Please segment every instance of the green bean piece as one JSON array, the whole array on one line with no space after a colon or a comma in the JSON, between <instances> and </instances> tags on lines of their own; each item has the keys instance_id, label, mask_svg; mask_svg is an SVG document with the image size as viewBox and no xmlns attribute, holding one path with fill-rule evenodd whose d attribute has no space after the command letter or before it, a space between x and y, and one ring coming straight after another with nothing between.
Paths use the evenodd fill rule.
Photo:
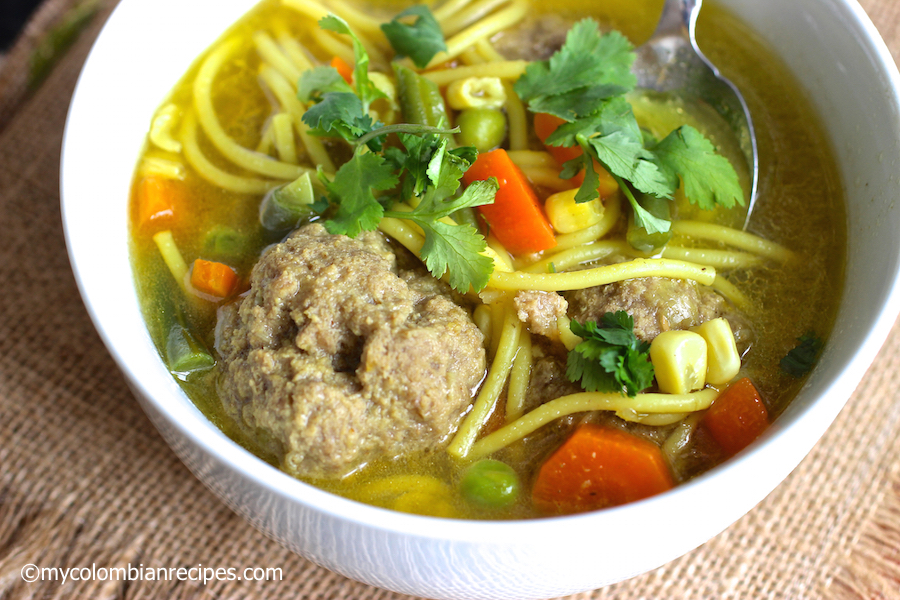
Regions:
<instances>
[{"instance_id":1,"label":"green bean piece","mask_svg":"<svg viewBox=\"0 0 900 600\"><path fill-rule=\"evenodd\" d=\"M434 127L447 126L449 121L445 104L437 84L412 70L397 63L393 63L397 79L397 88L399 101L404 120L408 123L429 125Z\"/></svg>"},{"instance_id":2,"label":"green bean piece","mask_svg":"<svg viewBox=\"0 0 900 600\"><path fill-rule=\"evenodd\" d=\"M284 186L274 189L266 194L260 206L260 222L263 227L271 231L285 231L294 229L305 219L309 218L313 214L312 205L315 199L315 193L309 173L305 173L296 180Z\"/></svg>"},{"instance_id":3,"label":"green bean piece","mask_svg":"<svg viewBox=\"0 0 900 600\"><path fill-rule=\"evenodd\" d=\"M215 360L202 343L196 339L194 335L179 323L171 325L168 335L166 347L166 358L169 371L178 378L184 380L195 372L206 370L214 366Z\"/></svg>"},{"instance_id":4,"label":"green bean piece","mask_svg":"<svg viewBox=\"0 0 900 600\"><path fill-rule=\"evenodd\" d=\"M512 467L500 461L492 459L485 459L477 462L468 467L462 477L460 484L463 497L474 504L489 508L499 508L508 506L515 502L519 494L520 488L518 477Z\"/></svg>"},{"instance_id":5,"label":"green bean piece","mask_svg":"<svg viewBox=\"0 0 900 600\"><path fill-rule=\"evenodd\" d=\"M464 110L458 115L456 124L460 129L457 139L462 146L473 146L480 152L486 152L499 146L506 137L507 123L505 114L500 110L488 108L474 108Z\"/></svg>"},{"instance_id":6,"label":"green bean piece","mask_svg":"<svg viewBox=\"0 0 900 600\"><path fill-rule=\"evenodd\" d=\"M629 218L626 239L631 246L641 252L653 253L664 247L672 237L671 231L649 234L645 228L636 225L633 214ZM667 220L671 220L671 200L646 194L636 196L637 203L655 217Z\"/></svg>"},{"instance_id":7,"label":"green bean piece","mask_svg":"<svg viewBox=\"0 0 900 600\"><path fill-rule=\"evenodd\" d=\"M204 252L210 256L219 259L230 259L241 256L245 249L248 241L247 236L229 226L218 224L210 229L206 234L204 240Z\"/></svg>"}]
</instances>

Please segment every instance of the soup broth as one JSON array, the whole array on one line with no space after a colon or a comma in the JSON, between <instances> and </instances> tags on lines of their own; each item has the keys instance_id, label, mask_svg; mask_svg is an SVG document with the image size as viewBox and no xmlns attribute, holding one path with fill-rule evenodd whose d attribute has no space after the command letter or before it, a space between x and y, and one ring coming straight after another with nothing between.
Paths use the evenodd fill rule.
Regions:
<instances>
[{"instance_id":1,"label":"soup broth","mask_svg":"<svg viewBox=\"0 0 900 600\"><path fill-rule=\"evenodd\" d=\"M488 453L485 438L553 400L580 393L580 384L565 377L567 356L578 342L566 323L585 320L588 292L564 289L566 304L549 328L528 318L530 297L540 304L555 291L521 296L518 304L492 278L480 294L439 285L449 330L460 327L478 337L484 362L468 399L439 434L406 434L409 438L434 436L434 443L367 458L332 476L326 468L298 473L287 458L292 433L280 438L281 424L270 425L245 404L228 409L222 399L233 361L243 361L252 350L235 350L223 359L223 327L264 308L236 308L261 293L250 282L254 267L305 222L324 223L329 213L312 214L289 229L265 227L260 220L273 191L313 169L305 184L319 203L326 192L313 171L323 155L331 162L320 171L326 179L354 156L354 146L333 137L313 137L298 117L316 101L297 98L297 79L310 66L351 64L356 59L350 37L321 30L311 10L298 10L299 3L264 0L195 63L157 113L135 175L131 201L131 239L135 281L150 335L186 394L227 436L264 460L334 494L397 510L457 518L522 519L616 504L650 494L615 496L601 504L549 503L536 492L541 469L578 430L626 435L650 446L661 456L665 489L716 466L738 450L723 446L707 424L707 406L680 411L597 410L595 405L563 414L521 435L512 435ZM812 355L831 330L841 288L845 250L845 217L835 161L814 110L789 72L755 35L721 7L705 6L699 25L700 47L747 96L760 146L759 197L748 224L749 247L708 232L741 230L746 208L698 210L679 187L671 204L672 238L645 253L625 244L630 210L621 182L603 198L601 212L610 222L604 233L572 247L590 246L582 260L567 259L559 248L512 252L490 237L496 263L516 270L555 275L567 270L579 273L636 259L702 261L718 275L717 283L688 286L700 303L714 295L717 313L674 329L684 329L726 314L740 352L739 371L726 382L701 385L713 399L740 378L752 381L768 422L782 411L803 384L803 373L786 373L781 361L804 338ZM594 17L603 30L619 30L638 45L653 30L662 2L525 2L471 3L487 7L485 18L522 3L525 15L430 71L548 57L579 18ZM388 98L374 101L371 109L385 122L404 122L399 77L389 64L394 52L374 23L389 22L408 2L324 2L321 6L343 17L367 47L374 83L389 90ZM515 76L501 77L507 99L498 107L505 131L496 144L516 158L535 191L542 212L548 198L569 188L533 125L533 113L515 102ZM644 133L659 139L686 122L705 134L734 166L746 190L747 174L738 148L713 115L694 104L635 91L628 97ZM410 222L396 217L401 229L368 235L397 256L394 271L416 286L416 308L433 292L417 253L398 233L422 236ZM503 352L511 315L520 315L510 367L492 401L482 410L478 403ZM431 7L450 42L463 29L469 3L447 0L457 11ZM350 352L328 377L351 378L365 359ZM613 403L659 393L657 382L635 395L616 390ZM595 225L565 233L556 225L551 234L555 244ZM464 110L448 107L446 125L460 125ZM256 379L234 385L266 390L272 380ZM460 430L472 426L471 441L459 441ZM457 367L442 366L456 387ZM448 83L438 83L442 100L449 98ZM214 122L202 111L207 93ZM519 408L506 409L510 397L521 398ZM207 278L194 278L203 267L214 270ZM605 254L598 249L606 242L619 245ZM224 153L216 135L231 141ZM691 403L704 390L687 390ZM467 425L480 410L484 421ZM359 87L359 72L349 78Z\"/></svg>"}]
</instances>

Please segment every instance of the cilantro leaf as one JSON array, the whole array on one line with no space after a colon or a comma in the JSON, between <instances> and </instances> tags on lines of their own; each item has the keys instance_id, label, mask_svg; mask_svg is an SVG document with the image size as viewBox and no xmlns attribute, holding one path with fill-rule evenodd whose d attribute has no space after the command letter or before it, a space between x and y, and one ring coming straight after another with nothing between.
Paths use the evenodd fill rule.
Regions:
<instances>
[{"instance_id":1,"label":"cilantro leaf","mask_svg":"<svg viewBox=\"0 0 900 600\"><path fill-rule=\"evenodd\" d=\"M363 110L363 106L358 96L353 93L345 92L328 92L321 97L321 101L311 107L303 114L302 121L310 127L312 133L322 136L340 137L351 142L372 130L375 124L370 116Z\"/></svg>"},{"instance_id":2,"label":"cilantro leaf","mask_svg":"<svg viewBox=\"0 0 900 600\"><path fill-rule=\"evenodd\" d=\"M390 189L396 185L398 180L389 162L379 155L371 152L356 152L353 157L338 169L333 180L329 181L320 173L322 179L331 201L338 206L335 215L323 224L331 234L343 234L354 238L363 230L375 230L384 213L383 207L374 196L373 191L382 191Z\"/></svg>"},{"instance_id":3,"label":"cilantro leaf","mask_svg":"<svg viewBox=\"0 0 900 600\"><path fill-rule=\"evenodd\" d=\"M367 114L371 103L380 98L386 98L385 94L374 85L369 78L368 74L369 56L361 42L346 22L341 18L332 13L319 20L320 28L350 36L353 44L355 61L354 76L356 91L363 105L363 112Z\"/></svg>"},{"instance_id":4,"label":"cilantro leaf","mask_svg":"<svg viewBox=\"0 0 900 600\"><path fill-rule=\"evenodd\" d=\"M487 283L493 268L493 260L482 254L486 247L486 241L476 228L467 224L451 225L440 220L461 209L492 203L498 186L496 180L478 181L468 186L460 196L454 197L462 175L470 164L447 150L447 139L442 139L428 166L427 175L431 184L412 212L386 211L385 216L411 220L421 227L425 234L425 242L420 254L430 272L438 278L448 273L450 286L458 291L465 292L471 287L479 292Z\"/></svg>"},{"instance_id":5,"label":"cilantro leaf","mask_svg":"<svg viewBox=\"0 0 900 600\"><path fill-rule=\"evenodd\" d=\"M451 287L464 292L472 287L479 291L486 286L493 268L493 260L483 254L487 243L476 227L466 224L458 225L441 221L458 210L493 202L498 184L493 180L471 185L459 195L460 179L478 155L474 148L450 148L448 134L458 131L420 123L400 123L384 125L369 116L369 103L385 95L375 88L368 76L368 56L358 39L342 19L330 15L320 20L322 28L352 36L356 61L354 78L355 89L345 83L335 69L328 67L313 69L304 75L298 85L300 98L313 103L304 114L303 120L315 134L343 138L355 147L352 157L330 178L319 168L318 176L327 191L327 201L316 203L316 213L331 215L323 224L330 233L356 237L362 230L375 230L384 216L411 220L423 230L426 238L419 254L429 271L438 278L447 274ZM397 16L418 15L412 35L405 24L397 23L407 38L422 34L415 27L421 25L426 31L433 18L426 10L409 10ZM401 200L414 205L411 211L385 211L385 206L396 201L398 193ZM389 134L396 134L404 148L383 145ZM389 196L377 197L377 192L395 190Z\"/></svg>"},{"instance_id":6,"label":"cilantro leaf","mask_svg":"<svg viewBox=\"0 0 900 600\"><path fill-rule=\"evenodd\" d=\"M449 275L449 283L452 288L463 293L471 287L478 292L488 284L493 267L493 260L482 253L488 244L474 226L466 224L452 225L439 221L433 221L423 226L425 241L421 253L428 270L436 277L442 277L446 271Z\"/></svg>"},{"instance_id":7,"label":"cilantro leaf","mask_svg":"<svg viewBox=\"0 0 900 600\"><path fill-rule=\"evenodd\" d=\"M436 54L447 49L440 26L427 6L417 5L409 8L400 13L391 21L380 26L398 56L402 58L408 56L419 69L425 68ZM416 16L415 20L410 26L400 20L408 16Z\"/></svg>"},{"instance_id":8,"label":"cilantro leaf","mask_svg":"<svg viewBox=\"0 0 900 600\"><path fill-rule=\"evenodd\" d=\"M727 208L733 207L736 203L744 205L744 196L734 168L726 158L716 153L712 143L693 127L685 125L671 133L653 148L657 163L664 174L670 181L670 185L677 185L679 176L684 183L684 191L687 198L693 203L706 210L713 209L717 204Z\"/></svg>"},{"instance_id":9,"label":"cilantro leaf","mask_svg":"<svg viewBox=\"0 0 900 600\"><path fill-rule=\"evenodd\" d=\"M597 82L605 82L599 87L619 88L621 94L634 88L637 78L630 72L634 57L631 43L619 32L611 32L601 36L597 22L591 19L582 19L571 28L562 47L547 61L531 63L513 87L524 102L547 102L547 97L567 94L574 91L577 95L584 94L583 88L597 87ZM561 113L556 115L571 121ZM578 103L569 103L573 106Z\"/></svg>"},{"instance_id":10,"label":"cilantro leaf","mask_svg":"<svg viewBox=\"0 0 900 600\"><path fill-rule=\"evenodd\" d=\"M815 363L822 348L823 344L822 340L815 335L815 333L811 331L796 339L799 343L780 361L780 365L783 371L792 376L798 378L803 376L811 370Z\"/></svg>"},{"instance_id":11,"label":"cilantro leaf","mask_svg":"<svg viewBox=\"0 0 900 600\"><path fill-rule=\"evenodd\" d=\"M716 153L712 144L695 129L685 126L658 142L641 130L625 95L635 87L636 79L630 71L634 58L633 47L627 39L615 32L602 35L596 22L586 19L575 24L568 33L564 44L550 59L530 64L513 88L532 112L552 114L566 121L543 142L547 145L565 147L581 146L585 157L565 163L561 178L570 178L583 168L587 174L577 195L577 202L585 202L598 197L591 161L596 160L614 176L631 204L636 223L652 234L669 231L670 222L643 209L633 198L634 190L659 198L671 199L682 181L689 200L706 210L720 205L730 209L736 202L743 205L743 194L736 173L728 160Z\"/></svg>"},{"instance_id":12,"label":"cilantro leaf","mask_svg":"<svg viewBox=\"0 0 900 600\"><path fill-rule=\"evenodd\" d=\"M313 99L319 100L322 94L329 92L339 92L354 93L352 87L348 84L334 67L330 66L318 66L303 72L298 83L298 98L304 102L308 102Z\"/></svg>"},{"instance_id":13,"label":"cilantro leaf","mask_svg":"<svg viewBox=\"0 0 900 600\"><path fill-rule=\"evenodd\" d=\"M571 331L583 339L567 356L567 377L574 382L580 382L584 389L590 391L620 391L632 397L652 384L654 372L649 359L649 344L637 339L633 332L634 325L633 318L624 311L605 313L601 318L599 326L595 321L588 321L583 324L571 320Z\"/></svg>"}]
</instances>

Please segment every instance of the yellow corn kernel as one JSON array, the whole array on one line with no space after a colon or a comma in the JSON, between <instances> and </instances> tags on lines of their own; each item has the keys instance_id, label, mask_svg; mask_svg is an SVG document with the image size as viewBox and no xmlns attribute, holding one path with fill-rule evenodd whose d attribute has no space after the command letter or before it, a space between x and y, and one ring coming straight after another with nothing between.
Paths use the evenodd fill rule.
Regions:
<instances>
[{"instance_id":1,"label":"yellow corn kernel","mask_svg":"<svg viewBox=\"0 0 900 600\"><path fill-rule=\"evenodd\" d=\"M673 394L684 394L703 388L706 382L707 360L707 344L702 336L695 332L671 330L660 334L651 342L650 356L660 391Z\"/></svg>"},{"instance_id":2,"label":"yellow corn kernel","mask_svg":"<svg viewBox=\"0 0 900 600\"><path fill-rule=\"evenodd\" d=\"M446 95L447 101L451 108L458 110L463 110L473 108L485 108L500 109L506 102L506 93L500 78L496 77L470 77L454 81L448 85Z\"/></svg>"},{"instance_id":3,"label":"yellow corn kernel","mask_svg":"<svg viewBox=\"0 0 900 600\"><path fill-rule=\"evenodd\" d=\"M575 188L554 194L547 198L545 202L545 211L550 222L557 233L569 233L581 230L599 223L602 219L604 211L604 206L599 198L587 202L575 203L575 197L579 188Z\"/></svg>"},{"instance_id":4,"label":"yellow corn kernel","mask_svg":"<svg viewBox=\"0 0 900 600\"><path fill-rule=\"evenodd\" d=\"M738 374L741 364L741 359L736 344L735 338L729 323L725 318L717 318L690 329L704 338L708 349L708 362L706 379L711 384L716 385L728 383Z\"/></svg>"}]
</instances>

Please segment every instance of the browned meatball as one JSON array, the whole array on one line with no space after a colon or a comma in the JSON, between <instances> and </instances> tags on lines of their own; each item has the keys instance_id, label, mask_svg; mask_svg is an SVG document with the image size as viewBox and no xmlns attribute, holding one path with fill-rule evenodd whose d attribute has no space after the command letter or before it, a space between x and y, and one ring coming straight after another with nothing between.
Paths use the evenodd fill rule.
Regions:
<instances>
[{"instance_id":1,"label":"browned meatball","mask_svg":"<svg viewBox=\"0 0 900 600\"><path fill-rule=\"evenodd\" d=\"M355 240L327 233L320 225L308 225L268 251L252 271L250 291L243 300L220 310L216 346L224 364L218 388L226 411L263 446L281 459L283 469L292 475L314 478L341 477L371 460L441 446L456 429L485 371L484 339L467 312L438 291L430 276L396 272L396 259L378 233L364 233Z\"/></svg>"},{"instance_id":2,"label":"browned meatball","mask_svg":"<svg viewBox=\"0 0 900 600\"><path fill-rule=\"evenodd\" d=\"M660 333L672 329L686 329L725 314L728 308L724 299L712 290L692 281L659 277L644 277L567 293L570 317L578 322L597 321L607 312L625 311L633 317L635 334L639 339L650 341Z\"/></svg>"}]
</instances>

